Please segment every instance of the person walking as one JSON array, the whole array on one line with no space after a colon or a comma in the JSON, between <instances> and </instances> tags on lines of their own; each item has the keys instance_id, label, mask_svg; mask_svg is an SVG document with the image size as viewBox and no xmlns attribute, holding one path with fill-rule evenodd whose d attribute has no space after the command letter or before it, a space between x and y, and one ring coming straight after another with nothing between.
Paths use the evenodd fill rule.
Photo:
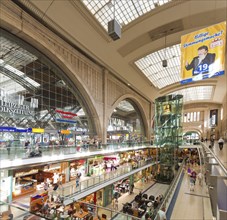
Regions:
<instances>
[{"instance_id":1,"label":"person walking","mask_svg":"<svg viewBox=\"0 0 227 220\"><path fill-rule=\"evenodd\" d=\"M197 176L199 183L200 186L202 186L202 172L200 171Z\"/></svg>"},{"instance_id":2,"label":"person walking","mask_svg":"<svg viewBox=\"0 0 227 220\"><path fill-rule=\"evenodd\" d=\"M59 176L58 183L59 181L59 185L62 189L62 182L63 178L61 173Z\"/></svg>"},{"instance_id":3,"label":"person walking","mask_svg":"<svg viewBox=\"0 0 227 220\"><path fill-rule=\"evenodd\" d=\"M221 136L219 140L218 139L219 149L222 150L223 148L224 142L224 138L223 140Z\"/></svg>"},{"instance_id":4,"label":"person walking","mask_svg":"<svg viewBox=\"0 0 227 220\"><path fill-rule=\"evenodd\" d=\"M118 208L118 199L116 198L114 205L115 203L115 209L117 212Z\"/></svg>"},{"instance_id":5,"label":"person walking","mask_svg":"<svg viewBox=\"0 0 227 220\"><path fill-rule=\"evenodd\" d=\"M213 148L214 146L214 139L215 138L211 137L210 142L210 148Z\"/></svg>"}]
</instances>

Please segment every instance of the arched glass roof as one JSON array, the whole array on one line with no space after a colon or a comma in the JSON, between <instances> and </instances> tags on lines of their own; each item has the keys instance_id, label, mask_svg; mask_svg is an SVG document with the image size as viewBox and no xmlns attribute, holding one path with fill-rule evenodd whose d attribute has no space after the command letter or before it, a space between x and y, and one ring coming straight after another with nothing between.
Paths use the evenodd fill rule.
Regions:
<instances>
[{"instance_id":1,"label":"arched glass roof","mask_svg":"<svg viewBox=\"0 0 227 220\"><path fill-rule=\"evenodd\" d=\"M183 98L184 102L197 101L204 101L212 99L213 94L214 90L214 87L212 86L195 86L197 87L192 87L179 90L173 93L170 94L175 95L173 94L177 95L179 94L183 95Z\"/></svg>"},{"instance_id":2,"label":"arched glass roof","mask_svg":"<svg viewBox=\"0 0 227 220\"><path fill-rule=\"evenodd\" d=\"M152 53L140 59L135 62L136 65L141 71L151 82L154 86L159 88L160 89L161 89L167 86L181 81L180 74L181 69L180 66L180 56L181 58L180 44L178 44L160 50ZM163 60L167 60L168 66L163 68L162 63Z\"/></svg>"},{"instance_id":3,"label":"arched glass roof","mask_svg":"<svg viewBox=\"0 0 227 220\"><path fill-rule=\"evenodd\" d=\"M139 17L150 11L171 1L172 0L81 0L83 3L88 9L95 17L103 27L107 30L109 21L114 19L115 14L115 18L118 22L122 26L126 25Z\"/></svg>"}]
</instances>

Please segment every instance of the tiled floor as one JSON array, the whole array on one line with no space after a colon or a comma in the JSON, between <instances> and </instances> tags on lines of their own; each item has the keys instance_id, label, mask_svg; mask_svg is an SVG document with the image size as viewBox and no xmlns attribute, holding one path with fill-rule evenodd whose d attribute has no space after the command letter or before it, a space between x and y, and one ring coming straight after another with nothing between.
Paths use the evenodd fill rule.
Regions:
<instances>
[{"instance_id":1,"label":"tiled floor","mask_svg":"<svg viewBox=\"0 0 227 220\"><path fill-rule=\"evenodd\" d=\"M197 179L194 191L190 191L190 188L189 177L187 173L185 173L183 179L178 196L177 197L175 205L170 219L173 220L212 220L213 218L211 208L210 200L206 184L203 182L202 186L200 186ZM194 169L198 170L198 166Z\"/></svg>"}]
</instances>

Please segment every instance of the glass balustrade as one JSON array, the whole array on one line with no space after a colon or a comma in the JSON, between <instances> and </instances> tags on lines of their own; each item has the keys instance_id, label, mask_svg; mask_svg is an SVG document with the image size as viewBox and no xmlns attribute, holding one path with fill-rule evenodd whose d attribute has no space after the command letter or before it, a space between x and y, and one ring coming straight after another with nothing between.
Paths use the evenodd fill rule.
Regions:
<instances>
[{"instance_id":1,"label":"glass balustrade","mask_svg":"<svg viewBox=\"0 0 227 220\"><path fill-rule=\"evenodd\" d=\"M69 155L83 153L91 153L100 152L105 153L105 151L117 151L115 150L123 151L126 149L141 148L147 147L151 146L149 142L136 142L134 143L127 143L111 144L107 144L98 146L94 145L72 146L61 145L39 146L38 149L35 145L33 146L26 147L19 145L14 145L10 147L2 146L0 146L0 159L2 160L6 159L7 160L22 159L45 156L64 155Z\"/></svg>"},{"instance_id":2,"label":"glass balustrade","mask_svg":"<svg viewBox=\"0 0 227 220\"><path fill-rule=\"evenodd\" d=\"M149 164L150 165L152 165L152 159L151 159L144 161L140 161L136 164L133 165L129 164L118 168L113 172L105 173L101 175L95 176L83 181L79 182L78 187L76 184L76 180L75 182L71 182L66 185L58 190L57 194L60 195L66 199L67 199L71 196L78 194L87 190L93 187L101 184L108 181L121 176L130 172L134 170L142 167Z\"/></svg>"}]
</instances>

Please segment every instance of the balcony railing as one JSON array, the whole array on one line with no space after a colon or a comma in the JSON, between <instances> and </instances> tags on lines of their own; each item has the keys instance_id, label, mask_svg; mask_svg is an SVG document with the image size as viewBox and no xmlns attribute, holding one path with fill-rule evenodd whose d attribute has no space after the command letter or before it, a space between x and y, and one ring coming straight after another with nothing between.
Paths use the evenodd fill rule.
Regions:
<instances>
[{"instance_id":1,"label":"balcony railing","mask_svg":"<svg viewBox=\"0 0 227 220\"><path fill-rule=\"evenodd\" d=\"M93 193L90 191L95 191L99 190L95 187L98 186L99 188L103 188L102 184L115 179L119 177L121 177L126 174L130 175L131 170L132 171L136 171L136 170L145 166L148 165L152 166L154 163L152 164L153 160L151 159L144 161L140 161L136 164L132 165L133 164L130 164L123 166L118 167L116 171L110 172L106 172L98 176L95 176L86 180L81 181L77 186L75 182L71 182L67 185L59 189L58 190L57 194L63 197L67 204L68 204L69 199L75 198L77 195L77 199L78 199L78 195L89 190L88 194ZM85 193L81 195L86 196ZM81 199L83 197L80 195Z\"/></svg>"},{"instance_id":2,"label":"balcony railing","mask_svg":"<svg viewBox=\"0 0 227 220\"><path fill-rule=\"evenodd\" d=\"M151 146L149 142L136 142L134 143L122 143L116 144L94 145L88 145L88 144L80 146L58 145L39 146L39 147L33 145L26 147L25 147L21 145L5 146L0 146L0 159L2 160L6 159L7 160L24 159L28 158L45 156L62 155L70 155L82 153L91 152L106 151L104 150L110 151L123 150L136 147L141 148Z\"/></svg>"}]
</instances>

